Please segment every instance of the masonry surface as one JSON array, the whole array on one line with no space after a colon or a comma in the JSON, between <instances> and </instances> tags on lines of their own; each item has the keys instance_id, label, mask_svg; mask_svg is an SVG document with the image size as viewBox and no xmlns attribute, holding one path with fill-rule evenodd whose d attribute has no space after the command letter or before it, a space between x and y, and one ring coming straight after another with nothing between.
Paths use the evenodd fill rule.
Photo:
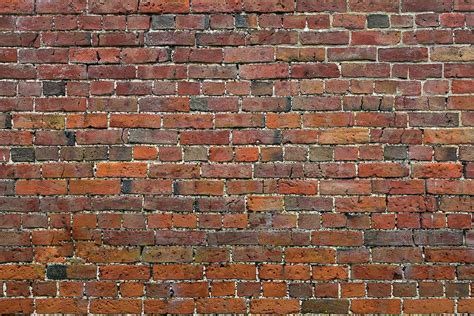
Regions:
<instances>
[{"instance_id":1,"label":"masonry surface","mask_svg":"<svg viewBox=\"0 0 474 316\"><path fill-rule=\"evenodd\" d=\"M1 0L0 11L0 313L395 313L473 313L474 234L471 229L474 206L474 0Z\"/></svg>"}]
</instances>

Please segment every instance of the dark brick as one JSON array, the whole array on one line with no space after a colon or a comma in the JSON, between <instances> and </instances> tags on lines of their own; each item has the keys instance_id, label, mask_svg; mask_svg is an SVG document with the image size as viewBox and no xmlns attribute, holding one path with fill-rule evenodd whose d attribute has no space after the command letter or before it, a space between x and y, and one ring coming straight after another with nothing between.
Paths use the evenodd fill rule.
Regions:
<instances>
[{"instance_id":1,"label":"dark brick","mask_svg":"<svg viewBox=\"0 0 474 316\"><path fill-rule=\"evenodd\" d=\"M462 231L439 231L427 230L425 231L415 231L414 236L414 240L416 245L428 245L432 246L441 245L462 245L463 241L463 235Z\"/></svg>"},{"instance_id":2,"label":"dark brick","mask_svg":"<svg viewBox=\"0 0 474 316\"><path fill-rule=\"evenodd\" d=\"M124 161L131 160L132 156L132 148L130 147L114 147L116 146L109 148L109 159L111 160L120 161Z\"/></svg>"},{"instance_id":3,"label":"dark brick","mask_svg":"<svg viewBox=\"0 0 474 316\"><path fill-rule=\"evenodd\" d=\"M251 84L251 91L253 95L261 96L266 95L272 95L273 93L273 83L270 82L254 81Z\"/></svg>"},{"instance_id":4,"label":"dark brick","mask_svg":"<svg viewBox=\"0 0 474 316\"><path fill-rule=\"evenodd\" d=\"M10 152L11 157L12 161L17 162L31 162L35 161L35 149L33 148L12 148Z\"/></svg>"},{"instance_id":5,"label":"dark brick","mask_svg":"<svg viewBox=\"0 0 474 316\"><path fill-rule=\"evenodd\" d=\"M62 147L60 153L61 157L59 157L63 160L70 161L76 161L83 160L84 156L84 148L78 147Z\"/></svg>"},{"instance_id":6,"label":"dark brick","mask_svg":"<svg viewBox=\"0 0 474 316\"><path fill-rule=\"evenodd\" d=\"M387 160L402 160L407 158L408 152L408 147L406 146L386 146L384 149L384 158Z\"/></svg>"},{"instance_id":7,"label":"dark brick","mask_svg":"<svg viewBox=\"0 0 474 316\"><path fill-rule=\"evenodd\" d=\"M151 25L152 29L174 29L175 27L175 16L171 15L154 15L156 16L152 16L152 20Z\"/></svg>"},{"instance_id":8,"label":"dark brick","mask_svg":"<svg viewBox=\"0 0 474 316\"><path fill-rule=\"evenodd\" d=\"M66 89L66 83L61 81L47 81L43 82L43 94L46 96L65 96L66 92L65 87Z\"/></svg>"},{"instance_id":9,"label":"dark brick","mask_svg":"<svg viewBox=\"0 0 474 316\"><path fill-rule=\"evenodd\" d=\"M59 149L55 147L37 147L35 150L35 156L36 160L41 161L54 160L58 160L59 158Z\"/></svg>"},{"instance_id":10,"label":"dark brick","mask_svg":"<svg viewBox=\"0 0 474 316\"><path fill-rule=\"evenodd\" d=\"M98 160L102 160L106 159L108 154L107 151L107 147L100 147L95 146L91 147L88 147L84 148L84 160L89 161Z\"/></svg>"},{"instance_id":11,"label":"dark brick","mask_svg":"<svg viewBox=\"0 0 474 316\"><path fill-rule=\"evenodd\" d=\"M123 179L125 180L122 180L122 187L121 192L127 194L132 192L132 180L127 179Z\"/></svg>"},{"instance_id":12,"label":"dark brick","mask_svg":"<svg viewBox=\"0 0 474 316\"><path fill-rule=\"evenodd\" d=\"M285 111L287 112L291 111L292 107L293 101L292 97L287 97L286 100L286 107Z\"/></svg>"},{"instance_id":13,"label":"dark brick","mask_svg":"<svg viewBox=\"0 0 474 316\"><path fill-rule=\"evenodd\" d=\"M54 264L56 265L50 265L47 267L47 271L46 274L48 278L48 279L55 280L60 280L67 279L67 266L65 265L58 265Z\"/></svg>"},{"instance_id":14,"label":"dark brick","mask_svg":"<svg viewBox=\"0 0 474 316\"><path fill-rule=\"evenodd\" d=\"M208 152L207 148L203 147L186 147L183 152L184 154L184 160L187 161L207 161L208 159Z\"/></svg>"},{"instance_id":15,"label":"dark brick","mask_svg":"<svg viewBox=\"0 0 474 316\"><path fill-rule=\"evenodd\" d=\"M367 16L367 20L368 28L387 28L390 26L389 19L388 15L380 14L375 14Z\"/></svg>"},{"instance_id":16,"label":"dark brick","mask_svg":"<svg viewBox=\"0 0 474 316\"><path fill-rule=\"evenodd\" d=\"M11 115L10 113L3 113L5 114L0 114L0 128L8 129L12 128L12 124Z\"/></svg>"},{"instance_id":17,"label":"dark brick","mask_svg":"<svg viewBox=\"0 0 474 316\"><path fill-rule=\"evenodd\" d=\"M202 98L194 97L190 99L190 109L194 111L207 111L209 110L208 103L208 99L206 98Z\"/></svg>"},{"instance_id":18,"label":"dark brick","mask_svg":"<svg viewBox=\"0 0 474 316\"><path fill-rule=\"evenodd\" d=\"M0 195L14 195L15 193L15 181L13 180L0 180Z\"/></svg>"},{"instance_id":19,"label":"dark brick","mask_svg":"<svg viewBox=\"0 0 474 316\"><path fill-rule=\"evenodd\" d=\"M328 147L313 147L311 148L310 149L310 161L331 161L333 158L333 149Z\"/></svg>"},{"instance_id":20,"label":"dark brick","mask_svg":"<svg viewBox=\"0 0 474 316\"><path fill-rule=\"evenodd\" d=\"M242 15L236 15L235 18L235 26L238 28L245 28L249 26L249 23L248 16Z\"/></svg>"},{"instance_id":21,"label":"dark brick","mask_svg":"<svg viewBox=\"0 0 474 316\"><path fill-rule=\"evenodd\" d=\"M70 146L74 146L75 144L75 132L69 131L67 131L66 130L65 135L67 139L67 145Z\"/></svg>"},{"instance_id":22,"label":"dark brick","mask_svg":"<svg viewBox=\"0 0 474 316\"><path fill-rule=\"evenodd\" d=\"M457 148L455 147L436 147L435 150L434 154L435 160L440 161L456 161L457 159Z\"/></svg>"},{"instance_id":23,"label":"dark brick","mask_svg":"<svg viewBox=\"0 0 474 316\"><path fill-rule=\"evenodd\" d=\"M413 245L412 232L410 231L366 231L364 234L364 244L372 246L394 246Z\"/></svg>"},{"instance_id":24,"label":"dark brick","mask_svg":"<svg viewBox=\"0 0 474 316\"><path fill-rule=\"evenodd\" d=\"M289 293L290 297L301 298L307 298L312 297L312 288L313 288L311 284L297 283L295 284L290 284L289 287Z\"/></svg>"},{"instance_id":25,"label":"dark brick","mask_svg":"<svg viewBox=\"0 0 474 316\"><path fill-rule=\"evenodd\" d=\"M449 297L468 297L469 295L469 285L466 283L448 283L450 284L446 284L446 296Z\"/></svg>"}]
</instances>

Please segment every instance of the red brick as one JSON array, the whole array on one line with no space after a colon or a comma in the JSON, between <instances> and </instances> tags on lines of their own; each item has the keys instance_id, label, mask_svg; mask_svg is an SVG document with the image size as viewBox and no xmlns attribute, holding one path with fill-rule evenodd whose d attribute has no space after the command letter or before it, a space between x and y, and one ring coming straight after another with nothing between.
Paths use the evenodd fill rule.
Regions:
<instances>
[{"instance_id":1,"label":"red brick","mask_svg":"<svg viewBox=\"0 0 474 316\"><path fill-rule=\"evenodd\" d=\"M97 177L145 177L147 173L147 163L100 163L96 165L96 173Z\"/></svg>"},{"instance_id":2,"label":"red brick","mask_svg":"<svg viewBox=\"0 0 474 316\"><path fill-rule=\"evenodd\" d=\"M220 181L203 180L201 181L189 181L177 182L175 186L175 193L183 195L224 195L224 183Z\"/></svg>"},{"instance_id":3,"label":"red brick","mask_svg":"<svg viewBox=\"0 0 474 316\"><path fill-rule=\"evenodd\" d=\"M265 65L242 65L240 68L240 76L244 79L268 79L287 78L289 71L288 65L284 64L269 64Z\"/></svg>"},{"instance_id":4,"label":"red brick","mask_svg":"<svg viewBox=\"0 0 474 316\"><path fill-rule=\"evenodd\" d=\"M472 313L472 312L474 309L474 304L473 306L474 300L472 299L466 298L468 299L460 299L458 302L458 309L457 307L458 312L463 313Z\"/></svg>"},{"instance_id":5,"label":"red brick","mask_svg":"<svg viewBox=\"0 0 474 316\"><path fill-rule=\"evenodd\" d=\"M0 301L0 312L5 314L10 313L31 313L35 310L34 309L33 299L25 298L1 298Z\"/></svg>"},{"instance_id":6,"label":"red brick","mask_svg":"<svg viewBox=\"0 0 474 316\"><path fill-rule=\"evenodd\" d=\"M194 301L191 299L169 300L159 299L161 300L155 299L148 299L144 301L144 313L184 313L188 314L194 312Z\"/></svg>"},{"instance_id":7,"label":"red brick","mask_svg":"<svg viewBox=\"0 0 474 316\"><path fill-rule=\"evenodd\" d=\"M105 266L99 268L99 277L104 280L148 280L150 277L150 270L148 266L125 266L122 265L118 266Z\"/></svg>"},{"instance_id":8,"label":"red brick","mask_svg":"<svg viewBox=\"0 0 474 316\"><path fill-rule=\"evenodd\" d=\"M352 37L351 42L354 45L394 45L400 42L401 37L399 32L395 31L374 31L368 30L370 31L356 31L352 33Z\"/></svg>"},{"instance_id":9,"label":"red brick","mask_svg":"<svg viewBox=\"0 0 474 316\"><path fill-rule=\"evenodd\" d=\"M150 245L154 244L155 239L152 231L109 231L103 236L104 244L115 245L125 244L128 245Z\"/></svg>"},{"instance_id":10,"label":"red brick","mask_svg":"<svg viewBox=\"0 0 474 316\"><path fill-rule=\"evenodd\" d=\"M431 249L426 251L426 255L427 261L432 262L443 262L447 263L451 262L470 263L473 261L472 258L473 252L469 249L464 249L448 248L446 249ZM453 276L448 274L450 279ZM449 274L450 270L446 269Z\"/></svg>"},{"instance_id":11,"label":"red brick","mask_svg":"<svg viewBox=\"0 0 474 316\"><path fill-rule=\"evenodd\" d=\"M452 8L453 2L452 0L435 0L428 3L422 1L416 0L409 0L404 2L401 8L403 12L415 12L430 11L441 12L450 10Z\"/></svg>"},{"instance_id":12,"label":"red brick","mask_svg":"<svg viewBox=\"0 0 474 316\"><path fill-rule=\"evenodd\" d=\"M374 176L386 178L407 176L409 172L408 168L400 164L396 163L367 163L365 164L361 164L359 170L359 176L364 177L370 177Z\"/></svg>"},{"instance_id":13,"label":"red brick","mask_svg":"<svg viewBox=\"0 0 474 316\"><path fill-rule=\"evenodd\" d=\"M231 12L240 11L242 7L242 0L231 0L220 2L216 2L212 0L197 0L193 2L193 12L215 12L224 13Z\"/></svg>"},{"instance_id":14,"label":"red brick","mask_svg":"<svg viewBox=\"0 0 474 316\"><path fill-rule=\"evenodd\" d=\"M69 14L82 13L85 11L87 2L86 0L68 0L64 1L60 0L40 0L36 2L36 12L41 13Z\"/></svg>"},{"instance_id":15,"label":"red brick","mask_svg":"<svg viewBox=\"0 0 474 316\"><path fill-rule=\"evenodd\" d=\"M351 311L355 313L384 313L397 314L401 312L401 301L398 299L356 299L352 301Z\"/></svg>"},{"instance_id":16,"label":"red brick","mask_svg":"<svg viewBox=\"0 0 474 316\"><path fill-rule=\"evenodd\" d=\"M85 179L81 180L71 180L69 183L69 194L103 194L105 195L110 194L116 194L120 193L120 181L116 180L110 180L106 179L102 180L88 180Z\"/></svg>"},{"instance_id":17,"label":"red brick","mask_svg":"<svg viewBox=\"0 0 474 316\"><path fill-rule=\"evenodd\" d=\"M153 268L153 278L157 280L168 280L173 279L175 280L180 279L184 280L195 279L201 279L203 275L203 269L201 266L185 265L173 264L175 265L155 265Z\"/></svg>"},{"instance_id":18,"label":"red brick","mask_svg":"<svg viewBox=\"0 0 474 316\"><path fill-rule=\"evenodd\" d=\"M0 271L3 280L32 280L44 278L45 274L44 271L44 267L40 265L3 265L0 267Z\"/></svg>"},{"instance_id":19,"label":"red brick","mask_svg":"<svg viewBox=\"0 0 474 316\"><path fill-rule=\"evenodd\" d=\"M257 62L270 62L274 61L274 49L270 47L260 48L251 48L253 47L246 48L242 48L228 48L224 49L224 62L229 63L241 63L250 62L248 63Z\"/></svg>"},{"instance_id":20,"label":"red brick","mask_svg":"<svg viewBox=\"0 0 474 316\"><path fill-rule=\"evenodd\" d=\"M172 287L172 288L174 292L177 297L193 297L197 298L202 297L207 297L208 295L208 286L207 282L193 282L191 283L174 283Z\"/></svg>"},{"instance_id":21,"label":"red brick","mask_svg":"<svg viewBox=\"0 0 474 316\"><path fill-rule=\"evenodd\" d=\"M291 66L291 78L316 78L335 77L339 77L339 70L336 64L299 64Z\"/></svg>"},{"instance_id":22,"label":"red brick","mask_svg":"<svg viewBox=\"0 0 474 316\"><path fill-rule=\"evenodd\" d=\"M70 298L44 298L35 300L36 310L40 313L55 313L59 312L70 313L87 313L87 300L76 299Z\"/></svg>"},{"instance_id":23,"label":"red brick","mask_svg":"<svg viewBox=\"0 0 474 316\"><path fill-rule=\"evenodd\" d=\"M376 0L349 0L349 5L350 9L354 11L365 12L375 12L379 11L386 12L399 12L399 3L395 1L387 0L378 1Z\"/></svg>"},{"instance_id":24,"label":"red brick","mask_svg":"<svg viewBox=\"0 0 474 316\"><path fill-rule=\"evenodd\" d=\"M311 1L307 0L298 0L297 3L297 10L300 11L308 11L312 12L329 11L343 12L346 11L346 2L342 0L331 1L325 0L315 3Z\"/></svg>"},{"instance_id":25,"label":"red brick","mask_svg":"<svg viewBox=\"0 0 474 316\"><path fill-rule=\"evenodd\" d=\"M196 305L197 311L200 313L229 313L227 312L236 313L241 313L246 311L246 307L244 299L224 298L209 298L207 299L198 299Z\"/></svg>"},{"instance_id":26,"label":"red brick","mask_svg":"<svg viewBox=\"0 0 474 316\"><path fill-rule=\"evenodd\" d=\"M426 130L425 133L424 142L428 144L437 144L441 143L446 144L457 144L455 143L462 144L469 143L474 138L474 134L471 130L467 129L459 128L454 129L449 129L451 130L443 129L438 129L434 130L430 129Z\"/></svg>"},{"instance_id":27,"label":"red brick","mask_svg":"<svg viewBox=\"0 0 474 316\"><path fill-rule=\"evenodd\" d=\"M404 300L403 307L405 312L410 313L454 313L454 301L449 299L408 299Z\"/></svg>"},{"instance_id":28,"label":"red brick","mask_svg":"<svg viewBox=\"0 0 474 316\"><path fill-rule=\"evenodd\" d=\"M181 144L186 145L202 145L206 144L213 145L225 145L229 143L229 131L186 131L181 134Z\"/></svg>"},{"instance_id":29,"label":"red brick","mask_svg":"<svg viewBox=\"0 0 474 316\"><path fill-rule=\"evenodd\" d=\"M283 314L294 313L299 311L299 301L294 299L255 299L251 301L250 310L251 313L262 313L266 314L271 313Z\"/></svg>"},{"instance_id":30,"label":"red brick","mask_svg":"<svg viewBox=\"0 0 474 316\"><path fill-rule=\"evenodd\" d=\"M89 9L92 13L99 14L104 14L133 13L137 11L138 0L126 0L119 3L109 3L98 0L92 0L89 4Z\"/></svg>"},{"instance_id":31,"label":"red brick","mask_svg":"<svg viewBox=\"0 0 474 316\"><path fill-rule=\"evenodd\" d=\"M29 14L33 13L34 7L34 0L8 0L6 1L0 5L0 13L3 14Z\"/></svg>"},{"instance_id":32,"label":"red brick","mask_svg":"<svg viewBox=\"0 0 474 316\"><path fill-rule=\"evenodd\" d=\"M142 305L140 300L134 299L122 299L118 300L110 299L93 299L90 303L90 312L95 313L118 313L122 312L129 313L140 313L142 310Z\"/></svg>"},{"instance_id":33,"label":"red brick","mask_svg":"<svg viewBox=\"0 0 474 316\"><path fill-rule=\"evenodd\" d=\"M336 231L325 231L323 232L314 232L311 234L312 244L322 246L362 246L363 242L362 234L358 232L354 231L346 231L342 232Z\"/></svg>"},{"instance_id":34,"label":"red brick","mask_svg":"<svg viewBox=\"0 0 474 316\"><path fill-rule=\"evenodd\" d=\"M326 249L322 248L318 249L302 248L289 248L285 251L285 255L287 262L298 263L334 263L335 259L335 252L331 249Z\"/></svg>"},{"instance_id":35,"label":"red brick","mask_svg":"<svg viewBox=\"0 0 474 316\"><path fill-rule=\"evenodd\" d=\"M190 7L189 0L174 0L170 1L162 0L146 0L139 2L139 12L144 13L188 13Z\"/></svg>"},{"instance_id":36,"label":"red brick","mask_svg":"<svg viewBox=\"0 0 474 316\"><path fill-rule=\"evenodd\" d=\"M348 277L348 272L347 268L343 267L314 267L312 270L312 279L317 280L324 280L328 281L330 280L347 279Z\"/></svg>"},{"instance_id":37,"label":"red brick","mask_svg":"<svg viewBox=\"0 0 474 316\"><path fill-rule=\"evenodd\" d=\"M283 208L283 199L279 197L255 196L251 196L248 200L248 209L252 211L261 211L278 210L282 210Z\"/></svg>"},{"instance_id":38,"label":"red brick","mask_svg":"<svg viewBox=\"0 0 474 316\"><path fill-rule=\"evenodd\" d=\"M394 48L388 48L384 49L379 49L379 61L400 62L413 62L428 61L428 50L423 48L416 48L410 49L402 48L404 49Z\"/></svg>"},{"instance_id":39,"label":"red brick","mask_svg":"<svg viewBox=\"0 0 474 316\"><path fill-rule=\"evenodd\" d=\"M20 195L61 195L67 193L67 185L66 181L62 180L18 180L16 184L16 193Z\"/></svg>"},{"instance_id":40,"label":"red brick","mask_svg":"<svg viewBox=\"0 0 474 316\"><path fill-rule=\"evenodd\" d=\"M353 278L357 279L368 280L393 280L402 278L402 271L399 266L389 265L377 265L374 264L370 265L359 265L353 266L352 272L353 274Z\"/></svg>"}]
</instances>

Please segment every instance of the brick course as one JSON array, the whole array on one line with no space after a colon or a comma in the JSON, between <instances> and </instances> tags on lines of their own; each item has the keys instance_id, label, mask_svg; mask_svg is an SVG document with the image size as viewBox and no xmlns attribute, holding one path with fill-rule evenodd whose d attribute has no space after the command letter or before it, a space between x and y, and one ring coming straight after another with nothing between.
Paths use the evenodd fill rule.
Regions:
<instances>
[{"instance_id":1,"label":"brick course","mask_svg":"<svg viewBox=\"0 0 474 316\"><path fill-rule=\"evenodd\" d=\"M474 207L474 0L2 0L0 8L0 313L473 313L474 235L471 230Z\"/></svg>"}]
</instances>

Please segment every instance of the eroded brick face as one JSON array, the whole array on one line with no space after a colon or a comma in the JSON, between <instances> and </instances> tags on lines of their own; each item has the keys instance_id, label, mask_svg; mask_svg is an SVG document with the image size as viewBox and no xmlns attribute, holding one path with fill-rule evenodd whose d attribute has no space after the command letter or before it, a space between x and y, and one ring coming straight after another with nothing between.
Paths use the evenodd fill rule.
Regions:
<instances>
[{"instance_id":1,"label":"eroded brick face","mask_svg":"<svg viewBox=\"0 0 474 316\"><path fill-rule=\"evenodd\" d=\"M474 2L470 0L16 0L1 0L0 11L0 313L438 313L473 313L474 241L471 225L474 202L474 32Z\"/></svg>"}]
</instances>

